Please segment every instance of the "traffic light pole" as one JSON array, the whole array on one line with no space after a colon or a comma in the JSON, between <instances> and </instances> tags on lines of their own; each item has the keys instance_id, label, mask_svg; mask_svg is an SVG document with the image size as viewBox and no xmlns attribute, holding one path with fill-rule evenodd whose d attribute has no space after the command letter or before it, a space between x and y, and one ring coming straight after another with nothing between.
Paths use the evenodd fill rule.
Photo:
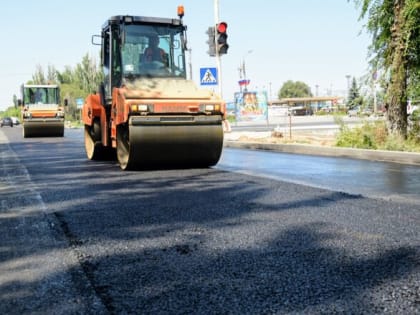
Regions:
<instances>
[{"instance_id":1,"label":"traffic light pole","mask_svg":"<svg viewBox=\"0 0 420 315\"><path fill-rule=\"evenodd\" d=\"M221 98L223 98L222 81L221 59L219 52L217 48L217 40L215 35L216 58L216 63L218 78L218 91ZM218 25L219 21L219 2L218 0L214 0L214 13L215 25Z\"/></svg>"}]
</instances>

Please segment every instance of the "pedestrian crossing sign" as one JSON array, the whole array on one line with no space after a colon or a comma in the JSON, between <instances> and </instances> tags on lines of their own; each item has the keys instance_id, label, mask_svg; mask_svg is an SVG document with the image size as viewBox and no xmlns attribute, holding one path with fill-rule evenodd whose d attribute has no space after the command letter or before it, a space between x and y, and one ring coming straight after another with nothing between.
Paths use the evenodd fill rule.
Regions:
<instances>
[{"instance_id":1,"label":"pedestrian crossing sign","mask_svg":"<svg viewBox=\"0 0 420 315\"><path fill-rule=\"evenodd\" d=\"M216 85L218 84L217 73L217 68L200 68L200 84L203 85Z\"/></svg>"}]
</instances>

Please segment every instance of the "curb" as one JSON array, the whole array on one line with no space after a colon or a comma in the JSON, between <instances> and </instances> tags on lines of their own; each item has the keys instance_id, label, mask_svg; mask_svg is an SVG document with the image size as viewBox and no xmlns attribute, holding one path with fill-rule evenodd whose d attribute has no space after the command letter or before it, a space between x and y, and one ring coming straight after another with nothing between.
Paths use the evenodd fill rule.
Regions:
<instances>
[{"instance_id":1,"label":"curb","mask_svg":"<svg viewBox=\"0 0 420 315\"><path fill-rule=\"evenodd\" d=\"M401 164L420 165L420 153L408 152L392 151L380 150L360 149L336 147L328 147L300 144L275 144L259 143L235 141L228 141L230 140L224 142L224 147L231 148L236 148L256 150L262 150L279 152L297 154L315 155L322 156L339 157L359 159L374 161L389 162L397 163Z\"/></svg>"}]
</instances>

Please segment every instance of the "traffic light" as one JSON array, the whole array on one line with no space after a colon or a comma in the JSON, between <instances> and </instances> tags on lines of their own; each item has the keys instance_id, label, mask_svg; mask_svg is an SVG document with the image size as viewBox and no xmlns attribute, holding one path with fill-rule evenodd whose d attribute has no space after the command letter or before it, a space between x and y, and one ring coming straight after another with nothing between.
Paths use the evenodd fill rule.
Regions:
<instances>
[{"instance_id":1,"label":"traffic light","mask_svg":"<svg viewBox=\"0 0 420 315\"><path fill-rule=\"evenodd\" d=\"M228 50L229 46L227 43L227 38L228 36L226 32L227 28L227 23L225 22L221 22L216 25L216 32L217 30L216 39L216 48L218 52L219 55L226 54Z\"/></svg>"},{"instance_id":2,"label":"traffic light","mask_svg":"<svg viewBox=\"0 0 420 315\"><path fill-rule=\"evenodd\" d=\"M208 52L207 52L209 55L214 57L216 54L215 36L215 28L213 27L209 27L206 33L208 34L208 41L207 41L209 48Z\"/></svg>"}]
</instances>

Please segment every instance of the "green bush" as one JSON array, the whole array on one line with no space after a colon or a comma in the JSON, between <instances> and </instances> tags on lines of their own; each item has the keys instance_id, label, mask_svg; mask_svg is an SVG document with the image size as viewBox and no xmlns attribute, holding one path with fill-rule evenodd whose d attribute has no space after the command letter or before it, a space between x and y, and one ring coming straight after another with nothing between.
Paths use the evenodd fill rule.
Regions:
<instances>
[{"instance_id":1,"label":"green bush","mask_svg":"<svg viewBox=\"0 0 420 315\"><path fill-rule=\"evenodd\" d=\"M336 123L339 123L340 129L336 137L336 146L341 147L348 147L364 149L378 149L382 150L405 151L420 152L420 141L419 132L420 128L418 124L416 125L419 129L416 134L415 127L411 129L409 137L405 140L388 134L385 121L366 122L359 127L350 128L344 124L340 118L336 118Z\"/></svg>"},{"instance_id":2,"label":"green bush","mask_svg":"<svg viewBox=\"0 0 420 315\"><path fill-rule=\"evenodd\" d=\"M1 117L15 117L20 118L21 112L21 108L19 107L15 107L11 106L4 111L0 113Z\"/></svg>"},{"instance_id":3,"label":"green bush","mask_svg":"<svg viewBox=\"0 0 420 315\"><path fill-rule=\"evenodd\" d=\"M336 146L343 147L347 147L369 149L377 149L377 145L375 139L370 126L367 126L367 128L362 127L358 127L351 129L347 127L341 128L339 133L336 138Z\"/></svg>"},{"instance_id":4,"label":"green bush","mask_svg":"<svg viewBox=\"0 0 420 315\"><path fill-rule=\"evenodd\" d=\"M415 144L420 145L420 110L415 110L409 118L408 121L409 122L408 139L411 142Z\"/></svg>"}]
</instances>

